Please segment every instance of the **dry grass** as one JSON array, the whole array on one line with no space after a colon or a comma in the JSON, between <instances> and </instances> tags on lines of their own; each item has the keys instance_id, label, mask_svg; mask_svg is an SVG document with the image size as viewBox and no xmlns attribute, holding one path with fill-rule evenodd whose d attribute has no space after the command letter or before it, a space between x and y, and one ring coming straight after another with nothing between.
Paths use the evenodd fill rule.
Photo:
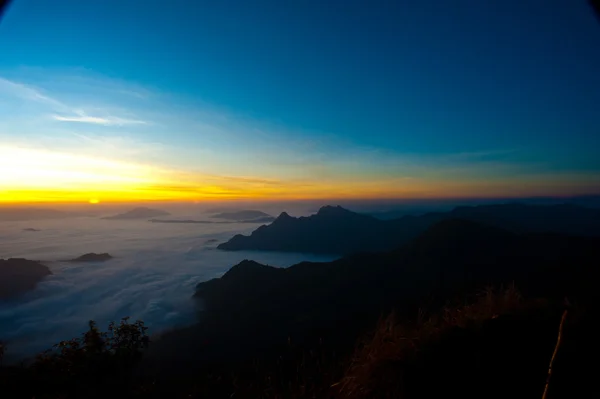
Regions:
<instances>
[{"instance_id":1,"label":"dry grass","mask_svg":"<svg viewBox=\"0 0 600 399\"><path fill-rule=\"evenodd\" d=\"M556 344L549 365L547 378L542 399L546 399L548 395L549 384L552 376L553 366L556 359L557 354L562 342L563 330L566 320L568 314L568 310L564 310L559 327L558 335Z\"/></svg>"},{"instance_id":2,"label":"dry grass","mask_svg":"<svg viewBox=\"0 0 600 399\"><path fill-rule=\"evenodd\" d=\"M357 349L344 378L333 386L341 398L385 397L396 398L401 397L403 382L402 366L414 361L419 352L429 344L437 340L448 330L457 327L475 327L486 321L515 311L523 305L523 299L513 284L512 286L501 290L487 289L478 295L473 303L460 306L446 306L439 314L428 316L421 310L415 323L399 323L394 313L380 321L372 337Z\"/></svg>"}]
</instances>

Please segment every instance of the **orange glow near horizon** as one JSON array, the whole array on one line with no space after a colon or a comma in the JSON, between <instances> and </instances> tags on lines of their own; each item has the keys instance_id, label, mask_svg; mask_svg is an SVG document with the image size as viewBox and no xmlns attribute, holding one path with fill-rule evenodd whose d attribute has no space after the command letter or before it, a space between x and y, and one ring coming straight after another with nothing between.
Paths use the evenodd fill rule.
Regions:
<instances>
[{"instance_id":1,"label":"orange glow near horizon","mask_svg":"<svg viewBox=\"0 0 600 399\"><path fill-rule=\"evenodd\" d=\"M538 195L539 191L523 190L507 191L501 186L482 191L478 188L479 184L471 185L453 184L433 189L429 184L418 184L402 189L390 189L390 186L382 182L381 185L368 187L357 187L353 184L347 185L313 185L309 189L283 185L275 189L229 189L216 186L203 186L180 188L159 187L155 186L122 188L118 190L94 190L95 197L91 198L88 191L74 188L67 190L39 190L34 188L23 190L0 190L0 206L5 205L78 203L83 204L151 202L205 202L243 200L254 200L269 201L354 199L358 200L381 199L415 199L428 198L433 199L503 197L521 197ZM567 195L576 195L580 193L576 193Z\"/></svg>"},{"instance_id":2,"label":"orange glow near horizon","mask_svg":"<svg viewBox=\"0 0 600 399\"><path fill-rule=\"evenodd\" d=\"M0 146L0 205L44 203L76 203L85 204L164 201L189 202L231 200L254 200L367 199L500 197L511 197L564 194L568 195L587 194L583 189L590 184L589 180L565 176L561 178L533 177L522 179L450 181L439 179L419 179L363 177L356 180L334 179L322 180L274 179L240 176L217 176L169 170L146 165L37 150L4 147Z\"/></svg>"}]
</instances>

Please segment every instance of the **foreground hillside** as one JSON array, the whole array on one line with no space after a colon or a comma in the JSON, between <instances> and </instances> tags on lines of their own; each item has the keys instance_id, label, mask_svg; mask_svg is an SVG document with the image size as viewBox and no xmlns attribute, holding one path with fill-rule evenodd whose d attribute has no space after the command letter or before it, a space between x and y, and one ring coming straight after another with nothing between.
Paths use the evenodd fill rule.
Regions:
<instances>
[{"instance_id":1,"label":"foreground hillside","mask_svg":"<svg viewBox=\"0 0 600 399\"><path fill-rule=\"evenodd\" d=\"M434 308L442 305L450 298L479 289L488 285L504 285L514 283L527 295L561 299L567 296L586 297L593 294L600 258L600 239L546 234L531 234L521 235L463 220L446 220L435 225L408 245L391 252L376 254L361 254L326 263L301 263L286 269L264 266L252 261L245 261L234 267L221 278L198 284L196 295L204 303L203 325L213 324L210 331L202 330L206 335L218 330L211 342L237 342L248 326L252 334L267 342L286 340L291 331L301 336L304 331L335 329L344 324L344 328L360 330L376 320L383 313L394 309L403 316L408 315L424 303ZM245 343L239 350L250 350Z\"/></svg>"},{"instance_id":2,"label":"foreground hillside","mask_svg":"<svg viewBox=\"0 0 600 399\"><path fill-rule=\"evenodd\" d=\"M591 361L600 354L592 326L598 315L599 239L551 234L521 234L465 220L447 220L436 224L406 246L387 253L356 255L325 263L302 263L283 270L247 260L235 266L221 278L199 284L195 296L205 306L197 325L165 335L145 348L143 325L125 326L114 340L114 329L99 338L94 329L82 342L62 344L58 357L43 356L32 367L2 369L0 380L6 392L19 391L10 397L105 397L118 392L129 397L260 398L378 398L463 397L470 398L541 397L561 320L566 309L564 337L549 390L549 398L572 398L593 388ZM110 346L98 343L111 338Z\"/></svg>"},{"instance_id":3,"label":"foreground hillside","mask_svg":"<svg viewBox=\"0 0 600 399\"><path fill-rule=\"evenodd\" d=\"M553 326L547 340L554 339L565 297L574 303L595 305L600 247L598 239L550 234L517 234L501 229L461 220L447 220L434 226L407 246L389 253L356 255L327 263L303 263L284 269L265 266L252 261L245 261L234 267L221 278L198 284L196 295L205 306L200 325L169 334L154 345L154 355L169 362L170 368L187 370L198 363L234 362L270 355L276 357L291 346L319 352L330 351L324 357L336 355L336 360L345 365L357 341L371 330L381 316L394 311L396 319L402 323L418 318L420 308L436 314L449 300L472 301L472 296L485 287L516 285L526 299L540 299L549 306L536 310L546 326ZM531 328L527 315L514 328ZM340 374L333 373L331 379L341 378ZM174 347L186 348L172 353Z\"/></svg>"}]
</instances>

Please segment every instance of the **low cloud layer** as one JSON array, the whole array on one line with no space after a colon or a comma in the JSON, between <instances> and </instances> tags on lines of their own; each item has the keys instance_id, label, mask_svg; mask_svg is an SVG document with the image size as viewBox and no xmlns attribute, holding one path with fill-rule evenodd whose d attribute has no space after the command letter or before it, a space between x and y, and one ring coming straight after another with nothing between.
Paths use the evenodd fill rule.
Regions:
<instances>
[{"instance_id":1,"label":"low cloud layer","mask_svg":"<svg viewBox=\"0 0 600 399\"><path fill-rule=\"evenodd\" d=\"M308 259L326 259L296 254L234 253L215 250L216 245L236 233L251 231L255 226L231 224L211 225L152 224L145 221L109 221L92 218L71 219L31 222L5 222L0 224L0 258L17 257L46 261L54 274L42 282L37 289L11 302L0 302L0 339L8 343L7 359L33 355L49 348L57 342L77 336L85 330L88 321L94 319L104 328L110 320L118 320L125 316L144 320L154 335L170 328L190 324L197 320L198 303L191 298L198 282L218 277L241 260L248 258L278 266L286 266ZM59 261L78 256L88 252L108 252L116 258L103 263L68 263ZM26 232L24 228L37 228L40 232ZM213 238L218 242L206 242Z\"/></svg>"}]
</instances>

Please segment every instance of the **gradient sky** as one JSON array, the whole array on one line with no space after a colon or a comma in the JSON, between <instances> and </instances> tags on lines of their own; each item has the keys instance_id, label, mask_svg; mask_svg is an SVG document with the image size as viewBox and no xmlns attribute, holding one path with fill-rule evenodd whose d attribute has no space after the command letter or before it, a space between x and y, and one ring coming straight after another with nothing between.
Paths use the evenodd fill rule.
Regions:
<instances>
[{"instance_id":1,"label":"gradient sky","mask_svg":"<svg viewBox=\"0 0 600 399\"><path fill-rule=\"evenodd\" d=\"M189 200L251 198L282 199L323 198L426 198L600 194L600 24L584 0L464 1L297 1L15 0L0 23L0 203L58 201Z\"/></svg>"}]
</instances>

